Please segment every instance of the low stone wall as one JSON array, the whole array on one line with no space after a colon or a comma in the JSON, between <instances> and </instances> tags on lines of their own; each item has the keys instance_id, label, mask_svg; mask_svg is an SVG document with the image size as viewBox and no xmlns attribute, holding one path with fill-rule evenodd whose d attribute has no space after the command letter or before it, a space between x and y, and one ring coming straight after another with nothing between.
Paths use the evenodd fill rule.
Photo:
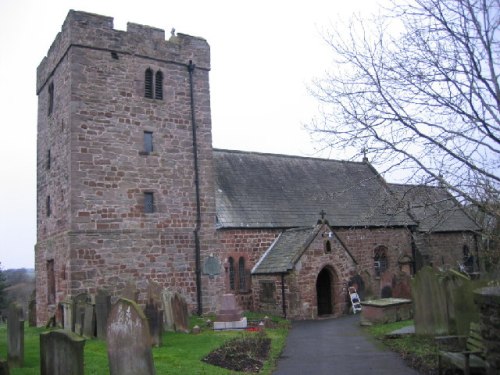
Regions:
<instances>
[{"instance_id":1,"label":"low stone wall","mask_svg":"<svg viewBox=\"0 0 500 375\"><path fill-rule=\"evenodd\" d=\"M361 302L362 308L360 322L361 325L368 325L384 323L389 323L404 320L412 319L412 302L410 299L390 298L384 298L382 299L372 300Z\"/></svg>"},{"instance_id":2,"label":"low stone wall","mask_svg":"<svg viewBox=\"0 0 500 375\"><path fill-rule=\"evenodd\" d=\"M486 287L476 290L474 293L474 299L480 310L480 325L481 333L485 346L486 351L485 356L487 363L487 375L500 374L500 287Z\"/></svg>"}]
</instances>

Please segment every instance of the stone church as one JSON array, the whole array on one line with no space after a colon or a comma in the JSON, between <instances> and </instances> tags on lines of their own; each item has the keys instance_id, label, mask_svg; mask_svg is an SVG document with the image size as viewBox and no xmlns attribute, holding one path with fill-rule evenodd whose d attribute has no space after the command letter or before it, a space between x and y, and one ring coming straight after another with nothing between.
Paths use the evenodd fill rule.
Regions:
<instances>
[{"instance_id":1,"label":"stone church","mask_svg":"<svg viewBox=\"0 0 500 375\"><path fill-rule=\"evenodd\" d=\"M113 18L70 10L60 32L37 69L38 121L37 162L37 243L35 249L37 320L40 326L53 316L61 323L61 304L83 292L93 295L104 289L117 298L130 282L139 290L138 303L144 303L149 282L184 296L192 312L199 314L216 311L218 298L224 293L234 293L243 309L279 314L296 319L316 318L321 315L340 315L348 312L347 286L355 285L363 296L408 296L408 278L424 264L453 265L467 257L473 270L477 267L477 227L446 191L438 187L387 184L367 160L353 162L225 150L212 149L209 76L210 48L204 39L179 33L166 40L164 30L131 23L122 31L113 29Z\"/></svg>"}]
</instances>

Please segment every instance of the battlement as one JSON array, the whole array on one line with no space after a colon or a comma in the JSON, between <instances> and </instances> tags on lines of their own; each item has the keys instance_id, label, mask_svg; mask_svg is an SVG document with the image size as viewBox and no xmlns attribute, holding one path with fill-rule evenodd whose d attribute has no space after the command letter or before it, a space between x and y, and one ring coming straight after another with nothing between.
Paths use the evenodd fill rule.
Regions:
<instances>
[{"instance_id":1,"label":"battlement","mask_svg":"<svg viewBox=\"0 0 500 375\"><path fill-rule=\"evenodd\" d=\"M113 29L113 17L104 16L80 11L70 10L62 26L61 30L56 37L47 54L43 59L37 69L37 95L44 86L56 67L68 52L71 47L82 47L133 55L141 57L179 64L188 64L191 59L196 64L197 68L210 70L210 48L205 39L184 34L172 35L169 40L165 40L165 31L159 28L128 22L126 31Z\"/></svg>"}]
</instances>

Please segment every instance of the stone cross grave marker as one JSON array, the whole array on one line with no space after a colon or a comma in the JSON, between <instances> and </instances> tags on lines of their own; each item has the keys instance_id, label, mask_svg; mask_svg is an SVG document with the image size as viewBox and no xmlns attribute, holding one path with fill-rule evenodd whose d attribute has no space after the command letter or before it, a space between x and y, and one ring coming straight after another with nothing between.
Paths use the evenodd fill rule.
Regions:
<instances>
[{"instance_id":1,"label":"stone cross grave marker","mask_svg":"<svg viewBox=\"0 0 500 375\"><path fill-rule=\"evenodd\" d=\"M40 335L40 371L41 375L84 375L84 351L85 339L72 332L65 330L54 330L56 331L45 332Z\"/></svg>"},{"instance_id":2,"label":"stone cross grave marker","mask_svg":"<svg viewBox=\"0 0 500 375\"><path fill-rule=\"evenodd\" d=\"M153 360L151 345L151 339L147 319L137 304L133 301L122 298L113 306L108 318L107 333L107 344L110 375L155 375L155 370Z\"/></svg>"},{"instance_id":3,"label":"stone cross grave marker","mask_svg":"<svg viewBox=\"0 0 500 375\"><path fill-rule=\"evenodd\" d=\"M14 303L11 303L8 310L7 327L8 360L9 367L22 367L24 359L24 321L22 318L22 310L20 306Z\"/></svg>"},{"instance_id":4,"label":"stone cross grave marker","mask_svg":"<svg viewBox=\"0 0 500 375\"><path fill-rule=\"evenodd\" d=\"M106 339L106 328L108 316L111 309L111 296L106 292L100 289L96 295L95 302L96 324L97 338L104 340Z\"/></svg>"}]
</instances>

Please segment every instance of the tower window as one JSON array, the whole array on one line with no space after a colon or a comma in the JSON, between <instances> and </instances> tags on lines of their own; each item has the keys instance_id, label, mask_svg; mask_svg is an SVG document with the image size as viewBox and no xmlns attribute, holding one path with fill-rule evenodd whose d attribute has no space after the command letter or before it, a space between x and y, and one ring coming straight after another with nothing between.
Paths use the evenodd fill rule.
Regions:
<instances>
[{"instance_id":1,"label":"tower window","mask_svg":"<svg viewBox=\"0 0 500 375\"><path fill-rule=\"evenodd\" d=\"M148 68L145 73L145 97L148 98L153 98L153 71L149 68Z\"/></svg>"},{"instance_id":2,"label":"tower window","mask_svg":"<svg viewBox=\"0 0 500 375\"><path fill-rule=\"evenodd\" d=\"M161 71L157 71L156 73L155 82L155 99L163 100L163 75Z\"/></svg>"},{"instance_id":3,"label":"tower window","mask_svg":"<svg viewBox=\"0 0 500 375\"><path fill-rule=\"evenodd\" d=\"M46 164L48 170L49 169L51 168L51 152L50 148L47 152L47 160Z\"/></svg>"},{"instance_id":4,"label":"tower window","mask_svg":"<svg viewBox=\"0 0 500 375\"><path fill-rule=\"evenodd\" d=\"M47 261L47 302L50 306L51 305L55 304L55 298L56 292L55 283L55 279L54 260L52 259Z\"/></svg>"},{"instance_id":5,"label":"tower window","mask_svg":"<svg viewBox=\"0 0 500 375\"><path fill-rule=\"evenodd\" d=\"M154 207L154 194L151 192L145 192L144 195L144 212L147 213L151 213L155 212Z\"/></svg>"},{"instance_id":6,"label":"tower window","mask_svg":"<svg viewBox=\"0 0 500 375\"><path fill-rule=\"evenodd\" d=\"M51 216L51 200L50 196L51 195L47 196L46 201L46 216L49 217Z\"/></svg>"},{"instance_id":7,"label":"tower window","mask_svg":"<svg viewBox=\"0 0 500 375\"><path fill-rule=\"evenodd\" d=\"M48 113L49 117L51 115L53 111L54 97L54 86L53 82L51 82L48 87Z\"/></svg>"},{"instance_id":8,"label":"tower window","mask_svg":"<svg viewBox=\"0 0 500 375\"><path fill-rule=\"evenodd\" d=\"M145 131L144 134L144 153L150 154L149 153L153 152L153 133L149 131Z\"/></svg>"}]
</instances>

